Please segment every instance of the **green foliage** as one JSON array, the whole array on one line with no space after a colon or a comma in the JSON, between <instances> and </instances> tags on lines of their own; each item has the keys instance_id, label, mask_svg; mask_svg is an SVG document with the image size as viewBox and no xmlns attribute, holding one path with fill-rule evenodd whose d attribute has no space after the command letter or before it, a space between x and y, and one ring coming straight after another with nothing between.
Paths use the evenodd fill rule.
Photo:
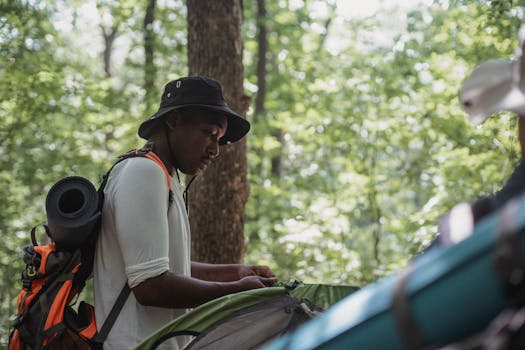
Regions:
<instances>
[{"instance_id":1,"label":"green foliage","mask_svg":"<svg viewBox=\"0 0 525 350\"><path fill-rule=\"evenodd\" d=\"M476 129L467 120L458 103L458 92L462 81L476 65L488 58L509 58L517 47L517 32L522 20L519 9L499 9L499 19L496 23L486 10L492 8L486 2L437 2L431 7L422 7L405 14L396 11L380 13L373 19L345 21L344 33L347 40L335 49L312 46L323 33L320 29L328 19L312 17L306 1L304 7L291 9L292 3L280 2L268 5L270 57L265 115L257 116L249 146L251 197L247 213L248 260L269 263L284 280L293 277L307 281L340 282L363 285L401 268L425 248L436 234L438 218L457 203L475 199L498 190L518 159L515 116L503 113ZM247 22L245 46L256 49L254 23ZM399 18L406 18L406 26L389 42L389 25L399 24ZM250 56L246 66L246 79L255 84L255 65ZM270 159L279 156L283 164L281 176L275 178ZM284 136L282 142L275 138L275 129Z\"/></svg>"},{"instance_id":2,"label":"green foliage","mask_svg":"<svg viewBox=\"0 0 525 350\"><path fill-rule=\"evenodd\" d=\"M283 281L295 278L308 282L339 283L364 285L403 267L436 236L438 219L457 202L470 201L499 190L519 158L515 116L503 112L476 128L469 123L457 100L461 83L477 64L487 59L512 57L517 47L517 34L525 12L521 1L441 1L406 12L399 10L381 10L374 18L344 20L336 15L334 0L267 1L268 51L266 109L261 115L248 115L254 125L248 139L249 178L251 193L246 214L247 262L270 265ZM66 175L82 175L96 184L115 156L140 144L135 132L139 122L154 113L162 87L170 79L187 74L185 6L182 1L158 3L153 30L155 34L155 69L146 71L143 61L143 2L77 1L0 1L0 197L0 275L0 345L5 341L19 283L21 247L29 242L27 234L32 226L45 221L44 200L49 187ZM244 1L244 54L246 93L256 96L256 1ZM101 45L104 41L101 27L118 29L114 47L114 71L110 77L104 72ZM156 72L155 91L144 90L144 71ZM83 19L90 6L95 7L96 19Z\"/></svg>"},{"instance_id":3,"label":"green foliage","mask_svg":"<svg viewBox=\"0 0 525 350\"><path fill-rule=\"evenodd\" d=\"M50 12L13 1L6 11L1 10L0 53L2 59L0 83L0 154L0 175L2 179L0 213L0 233L3 238L0 242L0 268L4 277L0 283L0 339L5 339L9 316L14 314L13 300L20 285L19 278L22 268L21 247L29 242L27 234L32 226L45 221L43 202L45 193L54 182L66 175L81 174L95 181L100 170L100 160L94 159L86 143L97 144L93 137L100 130L98 125L90 120L90 113L96 112L97 90L93 83L86 80L77 67L67 62L67 57L54 56L63 44L48 17Z\"/></svg>"},{"instance_id":4,"label":"green foliage","mask_svg":"<svg viewBox=\"0 0 525 350\"><path fill-rule=\"evenodd\" d=\"M69 3L54 2L50 4L44 2L9 1L0 5L0 127L0 175L1 180L0 193L3 199L0 206L0 273L3 277L0 283L0 347L5 344L9 325L15 312L14 300L21 286L19 278L23 267L21 248L30 242L28 234L32 226L46 221L44 203L48 189L63 176L82 175L98 185L103 174L117 155L141 144L135 135L138 122L155 111L145 110L141 100L144 92L138 60L130 58L124 60L115 77L107 77L102 68L102 55L87 55L80 38L85 36L85 27L80 27L78 8L71 8ZM116 4L99 2L98 11L124 29L133 29L140 34L140 27L134 27L142 13L126 2ZM182 52L172 51L173 40L182 42L184 35L175 35L172 42L159 42L158 53L164 54L169 46L171 54L162 56L158 63L170 70L158 83L158 90L173 75L185 70L185 59ZM158 33L172 33L184 27L185 19L183 13L177 16L178 21L166 21L167 25L158 25ZM160 19L173 18L182 5L177 1L170 8L158 7ZM140 50L140 41L122 37L122 44L127 44L131 51ZM103 42L101 29L94 25L92 36ZM71 18L71 23L64 30L63 18ZM86 2L77 2L78 6L85 6Z\"/></svg>"}]
</instances>

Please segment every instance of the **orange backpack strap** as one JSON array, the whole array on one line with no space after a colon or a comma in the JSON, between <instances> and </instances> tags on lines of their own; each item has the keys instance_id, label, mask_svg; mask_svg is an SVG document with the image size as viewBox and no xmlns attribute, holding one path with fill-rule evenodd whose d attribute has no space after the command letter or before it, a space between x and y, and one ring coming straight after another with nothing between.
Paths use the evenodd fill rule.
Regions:
<instances>
[{"instance_id":1,"label":"orange backpack strap","mask_svg":"<svg viewBox=\"0 0 525 350\"><path fill-rule=\"evenodd\" d=\"M171 177L166 167L162 161L157 154L152 151L149 151L143 156L155 162L163 171L166 177L168 188L170 191L171 189ZM137 154L138 156L140 151L140 150L136 150Z\"/></svg>"},{"instance_id":2,"label":"orange backpack strap","mask_svg":"<svg viewBox=\"0 0 525 350\"><path fill-rule=\"evenodd\" d=\"M129 158L138 157L145 157L155 162L163 171L166 177L169 193L169 202L171 203L172 192L171 189L171 177L169 172L164 164L158 155L152 151L148 149L143 148L139 149L132 150L118 157L117 161L115 162L109 170L103 177L102 182L98 189L99 199L99 208L102 208L104 199L104 189L107 183L108 178L110 173L115 166L122 161Z\"/></svg>"}]
</instances>

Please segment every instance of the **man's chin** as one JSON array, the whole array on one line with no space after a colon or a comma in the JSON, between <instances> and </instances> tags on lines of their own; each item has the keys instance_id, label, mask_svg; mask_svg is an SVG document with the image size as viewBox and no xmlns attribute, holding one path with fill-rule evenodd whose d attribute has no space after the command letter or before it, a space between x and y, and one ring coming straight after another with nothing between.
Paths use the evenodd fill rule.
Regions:
<instances>
[{"instance_id":1,"label":"man's chin","mask_svg":"<svg viewBox=\"0 0 525 350\"><path fill-rule=\"evenodd\" d=\"M205 167L198 168L194 170L188 172L184 174L186 175L193 176L202 175L206 169L206 165Z\"/></svg>"},{"instance_id":2,"label":"man's chin","mask_svg":"<svg viewBox=\"0 0 525 350\"><path fill-rule=\"evenodd\" d=\"M206 170L207 166L208 165L199 165L201 166L191 169L178 169L185 175L192 176L201 175Z\"/></svg>"},{"instance_id":3,"label":"man's chin","mask_svg":"<svg viewBox=\"0 0 525 350\"><path fill-rule=\"evenodd\" d=\"M201 169L193 170L188 170L178 169L181 173L187 176L194 176L199 174L203 172L199 170Z\"/></svg>"}]
</instances>

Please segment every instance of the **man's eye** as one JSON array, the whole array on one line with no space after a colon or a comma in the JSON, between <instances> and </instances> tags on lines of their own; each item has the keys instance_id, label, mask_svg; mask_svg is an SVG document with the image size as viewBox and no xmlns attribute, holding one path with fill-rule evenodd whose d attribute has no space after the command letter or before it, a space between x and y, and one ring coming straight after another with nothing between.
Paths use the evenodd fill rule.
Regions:
<instances>
[{"instance_id":1,"label":"man's eye","mask_svg":"<svg viewBox=\"0 0 525 350\"><path fill-rule=\"evenodd\" d=\"M203 130L203 132L208 136L216 136L218 135L218 131L216 130L208 129Z\"/></svg>"}]
</instances>

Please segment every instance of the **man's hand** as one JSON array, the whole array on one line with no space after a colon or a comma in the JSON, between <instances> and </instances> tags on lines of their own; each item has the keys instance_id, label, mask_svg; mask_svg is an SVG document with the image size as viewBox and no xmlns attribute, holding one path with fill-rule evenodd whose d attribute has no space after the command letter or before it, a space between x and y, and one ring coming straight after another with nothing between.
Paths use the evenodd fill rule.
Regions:
<instances>
[{"instance_id":1,"label":"man's hand","mask_svg":"<svg viewBox=\"0 0 525 350\"><path fill-rule=\"evenodd\" d=\"M243 278L238 281L241 286L244 290L258 289L259 288L270 287L274 285L277 281L277 278L273 277L269 278L253 275L249 276L247 276Z\"/></svg>"},{"instance_id":2,"label":"man's hand","mask_svg":"<svg viewBox=\"0 0 525 350\"><path fill-rule=\"evenodd\" d=\"M257 276L267 278L276 278L273 272L268 266L254 265L232 264L211 264L196 262L192 262L192 277L207 281L218 281L222 282L233 281L238 281L243 278L249 276Z\"/></svg>"},{"instance_id":3,"label":"man's hand","mask_svg":"<svg viewBox=\"0 0 525 350\"><path fill-rule=\"evenodd\" d=\"M271 286L278 280L274 277L269 278L255 275L247 276L243 278L225 282L215 281L211 282L170 272L166 272L158 276L148 279L136 286L131 288L138 302L143 305L170 308L192 308L222 296L247 290L262 288Z\"/></svg>"},{"instance_id":4,"label":"man's hand","mask_svg":"<svg viewBox=\"0 0 525 350\"><path fill-rule=\"evenodd\" d=\"M273 272L268 266L254 265L239 265L239 279L241 279L247 276L259 276L267 278L275 278L275 274Z\"/></svg>"}]
</instances>

